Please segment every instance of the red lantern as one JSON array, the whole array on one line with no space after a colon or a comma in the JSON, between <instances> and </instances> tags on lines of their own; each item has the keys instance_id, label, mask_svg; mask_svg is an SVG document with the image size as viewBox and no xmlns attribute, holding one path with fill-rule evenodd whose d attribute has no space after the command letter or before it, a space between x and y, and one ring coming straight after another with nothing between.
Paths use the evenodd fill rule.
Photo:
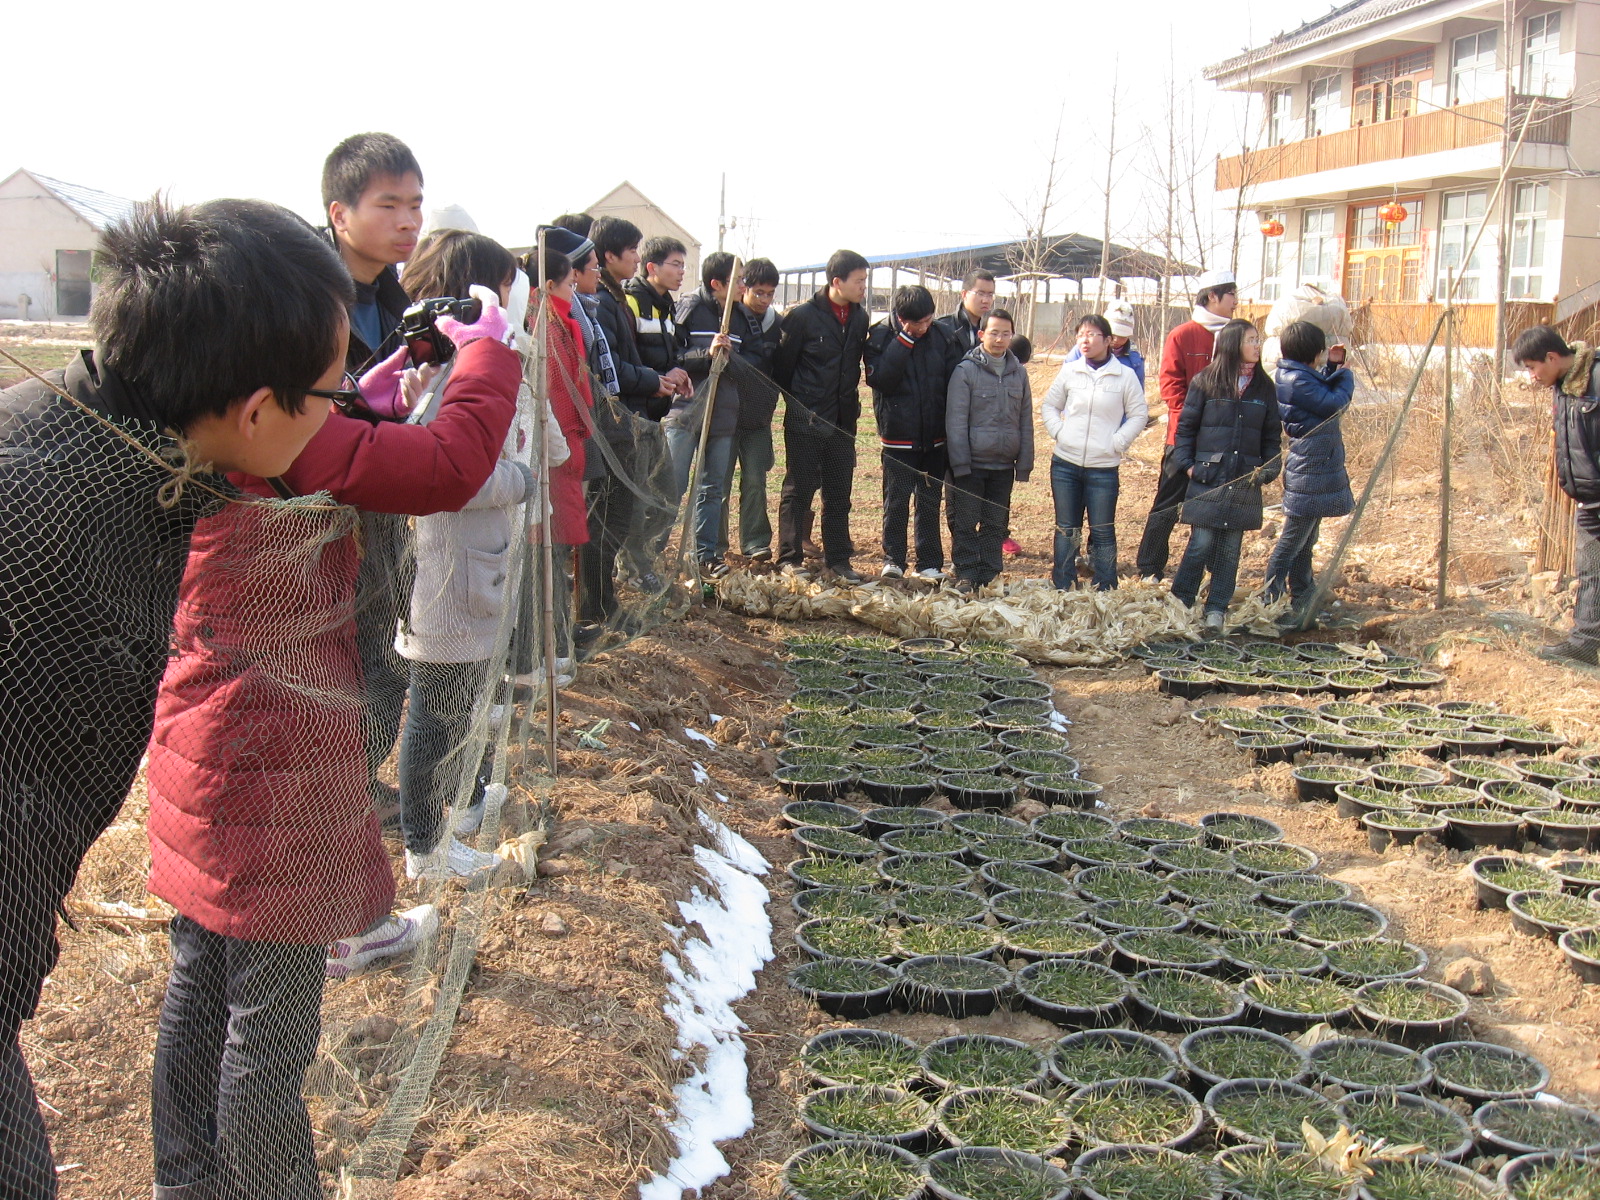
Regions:
<instances>
[{"instance_id":1,"label":"red lantern","mask_svg":"<svg viewBox=\"0 0 1600 1200\"><path fill-rule=\"evenodd\" d=\"M1378 209L1378 216L1389 225L1396 226L1404 222L1409 215L1407 209L1397 201L1392 201Z\"/></svg>"},{"instance_id":2,"label":"red lantern","mask_svg":"<svg viewBox=\"0 0 1600 1200\"><path fill-rule=\"evenodd\" d=\"M1275 218L1270 218L1260 223L1260 230L1263 235L1270 238L1282 236L1286 230L1283 223Z\"/></svg>"}]
</instances>

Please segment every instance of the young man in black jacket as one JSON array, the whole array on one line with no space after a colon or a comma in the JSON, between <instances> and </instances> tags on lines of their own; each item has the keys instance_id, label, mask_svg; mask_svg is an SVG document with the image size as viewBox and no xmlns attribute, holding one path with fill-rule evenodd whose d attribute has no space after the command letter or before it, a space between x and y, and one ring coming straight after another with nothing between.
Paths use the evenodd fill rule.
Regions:
<instances>
[{"instance_id":1,"label":"young man in black jacket","mask_svg":"<svg viewBox=\"0 0 1600 1200\"><path fill-rule=\"evenodd\" d=\"M1592 668L1600 664L1600 371L1593 348L1580 341L1569 345L1556 328L1546 325L1525 329L1513 345L1513 359L1529 371L1536 383L1551 388L1557 482L1575 504L1576 531L1574 565L1578 586L1571 634L1561 642L1540 648L1538 656L1561 663Z\"/></svg>"},{"instance_id":2,"label":"young man in black jacket","mask_svg":"<svg viewBox=\"0 0 1600 1200\"><path fill-rule=\"evenodd\" d=\"M940 527L940 500L947 467L945 417L949 379L963 355L956 338L934 320L935 303L927 288L911 285L898 288L892 300L892 315L871 326L864 358L867 381L873 391L874 408L882 449L884 578L901 578L907 569L907 524L914 496L916 573L927 579L942 578L944 561Z\"/></svg>"},{"instance_id":3,"label":"young man in black jacket","mask_svg":"<svg viewBox=\"0 0 1600 1200\"><path fill-rule=\"evenodd\" d=\"M935 322L957 341L964 355L980 344L983 319L994 306L996 291L995 275L990 270L975 268L967 273L964 279L961 305L953 312Z\"/></svg>"},{"instance_id":4,"label":"young man in black jacket","mask_svg":"<svg viewBox=\"0 0 1600 1200\"><path fill-rule=\"evenodd\" d=\"M779 561L785 573L803 575L804 517L820 489L822 497L821 528L825 564L834 577L852 585L862 581L849 562L853 551L849 527L855 453L854 442L860 411L858 390L868 327L865 300L869 263L856 251L838 250L827 263L828 286L785 314L774 362L774 378L788 397L785 419L787 469L780 500Z\"/></svg>"},{"instance_id":5,"label":"young man in black jacket","mask_svg":"<svg viewBox=\"0 0 1600 1200\"><path fill-rule=\"evenodd\" d=\"M780 335L781 318L774 305L779 276L776 267L768 258L751 259L742 270L743 298L736 303L729 330L739 337L736 374L741 381L738 419L723 494L727 501L718 554L727 552L729 541L728 511L731 507L734 464L740 471L739 544L740 552L759 562L772 558L772 530L767 500L767 477L774 464L772 424L780 392L772 377L773 361Z\"/></svg>"},{"instance_id":6,"label":"young man in black jacket","mask_svg":"<svg viewBox=\"0 0 1600 1200\"><path fill-rule=\"evenodd\" d=\"M673 238L657 236L644 243L639 273L625 283L624 295L635 324L635 337L641 361L672 387L668 412L657 418L665 422L671 410L692 397L694 385L680 361L682 351L676 326L674 292L682 286L687 253L682 243ZM642 591L657 592L663 587L655 565L670 538L676 514L663 506L636 505L627 543L626 560ZM676 470L668 443L653 441L636 445L642 456L635 460L641 476L664 472L669 488L675 480Z\"/></svg>"},{"instance_id":7,"label":"young man in black jacket","mask_svg":"<svg viewBox=\"0 0 1600 1200\"><path fill-rule=\"evenodd\" d=\"M736 303L743 290L731 280L734 256L722 250L708 255L701 265L702 287L683 296L678 305L676 322L681 364L697 386L708 378L719 353L729 359L720 377L715 403L710 414L698 492L691 502L696 509L692 524L696 557L704 575L721 576L727 569L716 546L724 515L725 479L729 473L740 404L739 371L731 366L742 345L741 333L734 330L732 313L728 335L720 333L726 304ZM677 399L663 424L672 454L676 487L680 500L687 489L706 414L696 406L694 390Z\"/></svg>"},{"instance_id":8,"label":"young man in black jacket","mask_svg":"<svg viewBox=\"0 0 1600 1200\"><path fill-rule=\"evenodd\" d=\"M301 217L259 201L219 200L178 210L153 201L103 231L96 257L99 282L89 322L96 344L59 371L0 393L0 698L0 874L5 883L5 919L0 941L0 1197L45 1200L57 1194L56 1172L18 1036L57 960L56 919L88 848L116 817L148 746L191 536L197 520L240 501L222 471L279 477L326 420L345 367L350 281L336 254Z\"/></svg>"}]
</instances>

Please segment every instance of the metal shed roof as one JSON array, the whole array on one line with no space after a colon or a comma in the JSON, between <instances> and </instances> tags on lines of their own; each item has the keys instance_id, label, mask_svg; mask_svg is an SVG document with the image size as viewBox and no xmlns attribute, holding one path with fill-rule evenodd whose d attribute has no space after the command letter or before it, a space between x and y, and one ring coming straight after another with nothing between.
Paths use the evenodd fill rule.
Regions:
<instances>
[{"instance_id":1,"label":"metal shed roof","mask_svg":"<svg viewBox=\"0 0 1600 1200\"><path fill-rule=\"evenodd\" d=\"M1028 242L1015 240L901 253L865 256L871 267L894 267L927 271L949 278L960 278L970 270L983 268L1003 278L1023 274L1017 265L1028 256ZM1040 274L1080 280L1099 276L1103 241L1077 233L1045 237L1044 242L1049 249L1040 265ZM1164 258L1112 242L1109 268L1110 278L1179 276L1195 274L1198 268L1179 262L1168 263ZM825 271L826 262L782 269L784 274Z\"/></svg>"}]
</instances>

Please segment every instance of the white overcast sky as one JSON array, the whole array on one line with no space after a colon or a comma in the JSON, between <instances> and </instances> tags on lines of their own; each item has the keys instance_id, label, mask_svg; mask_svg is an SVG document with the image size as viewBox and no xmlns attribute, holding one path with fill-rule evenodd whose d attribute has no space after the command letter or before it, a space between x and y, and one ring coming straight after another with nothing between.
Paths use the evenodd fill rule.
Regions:
<instances>
[{"instance_id":1,"label":"white overcast sky","mask_svg":"<svg viewBox=\"0 0 1600 1200\"><path fill-rule=\"evenodd\" d=\"M1027 202L1040 185L1058 113L1063 110L1067 186L1050 231L1099 234L1106 137L1113 121L1124 146L1159 119L1170 52L1181 91L1213 153L1238 118L1199 75L1200 68L1328 10L1328 0L1144 0L889 4L876 0L728 0L503 4L278 0L265 4L16 0L5 18L7 107L0 178L18 166L137 199L161 189L184 201L226 195L267 197L317 219L320 163L333 144L351 132L386 129L406 140L421 159L429 204L461 203L487 233L511 244L529 242L536 223L594 201L625 177L714 249L720 174L727 172L728 210L740 220L728 246L793 266L818 261L840 245L872 255L1020 237L1025 227L1007 201ZM1137 150L1120 158L1112 236L1133 241L1150 228Z\"/></svg>"}]
</instances>

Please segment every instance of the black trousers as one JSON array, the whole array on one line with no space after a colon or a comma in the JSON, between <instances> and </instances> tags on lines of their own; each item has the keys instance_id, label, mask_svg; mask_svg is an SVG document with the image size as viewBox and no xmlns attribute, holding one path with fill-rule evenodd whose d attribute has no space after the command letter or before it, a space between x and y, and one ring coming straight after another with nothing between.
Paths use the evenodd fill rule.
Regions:
<instances>
[{"instance_id":1,"label":"black trousers","mask_svg":"<svg viewBox=\"0 0 1600 1200\"><path fill-rule=\"evenodd\" d=\"M849 527L853 478L856 461L853 435L842 431L820 434L785 426L786 472L779 503L779 563L803 563L803 540L809 530L809 514L814 498L820 490L822 547L827 566L848 565L853 553Z\"/></svg>"},{"instance_id":2,"label":"black trousers","mask_svg":"<svg viewBox=\"0 0 1600 1200\"><path fill-rule=\"evenodd\" d=\"M881 453L883 504L882 540L885 560L907 567L907 525L913 499L915 503L915 569L940 569L944 563L940 518L943 484L948 464L946 449L941 446L927 450L884 448Z\"/></svg>"},{"instance_id":3,"label":"black trousers","mask_svg":"<svg viewBox=\"0 0 1600 1200\"><path fill-rule=\"evenodd\" d=\"M253 942L219 935L180 915L169 926L173 963L160 1015L152 1080L151 1111L155 1161L155 1200L321 1200L323 1192L318 1179L311 1125L303 1097L305 1077L319 1041L326 947Z\"/></svg>"},{"instance_id":4,"label":"black trousers","mask_svg":"<svg viewBox=\"0 0 1600 1200\"><path fill-rule=\"evenodd\" d=\"M404 548L409 536L405 516L362 512L363 557L358 571L355 619L358 651L363 671L366 703L362 712L363 732L369 772L369 787L376 805L388 799L377 781L377 772L394 748L399 732L403 703L409 683L409 665L393 648L403 604L408 606L413 572L405 561Z\"/></svg>"},{"instance_id":5,"label":"black trousers","mask_svg":"<svg viewBox=\"0 0 1600 1200\"><path fill-rule=\"evenodd\" d=\"M632 491L613 472L589 484L587 497L589 541L581 547L579 556L578 603L580 621L594 623L606 621L617 612L616 585L617 556L622 549L631 527L636 499ZM631 473L633 468L632 453L625 447L617 447L617 469Z\"/></svg>"},{"instance_id":6,"label":"black trousers","mask_svg":"<svg viewBox=\"0 0 1600 1200\"><path fill-rule=\"evenodd\" d=\"M1139 578L1164 578L1169 560L1171 534L1178 522L1189 481L1188 473L1172 465L1174 446L1169 445L1164 448L1156 492L1142 535L1136 558L1136 573Z\"/></svg>"},{"instance_id":7,"label":"black trousers","mask_svg":"<svg viewBox=\"0 0 1600 1200\"><path fill-rule=\"evenodd\" d=\"M6 1028L0 1040L0 1128L4 1129L4 1148L0 1152L0 1200L50 1200L59 1194L51 1149L38 1104L32 1079L21 1049L19 1038L20 1020L6 1016Z\"/></svg>"},{"instance_id":8,"label":"black trousers","mask_svg":"<svg viewBox=\"0 0 1600 1200\"><path fill-rule=\"evenodd\" d=\"M952 542L952 560L957 577L981 586L990 583L1004 568L1002 545L1008 528L1010 500L1015 480L1015 470L976 468L969 474L948 479L946 507Z\"/></svg>"},{"instance_id":9,"label":"black trousers","mask_svg":"<svg viewBox=\"0 0 1600 1200\"><path fill-rule=\"evenodd\" d=\"M1576 512L1576 533L1574 555L1574 567L1577 578L1577 592L1574 612L1572 639L1593 647L1600 647L1600 509L1578 508Z\"/></svg>"}]
</instances>

